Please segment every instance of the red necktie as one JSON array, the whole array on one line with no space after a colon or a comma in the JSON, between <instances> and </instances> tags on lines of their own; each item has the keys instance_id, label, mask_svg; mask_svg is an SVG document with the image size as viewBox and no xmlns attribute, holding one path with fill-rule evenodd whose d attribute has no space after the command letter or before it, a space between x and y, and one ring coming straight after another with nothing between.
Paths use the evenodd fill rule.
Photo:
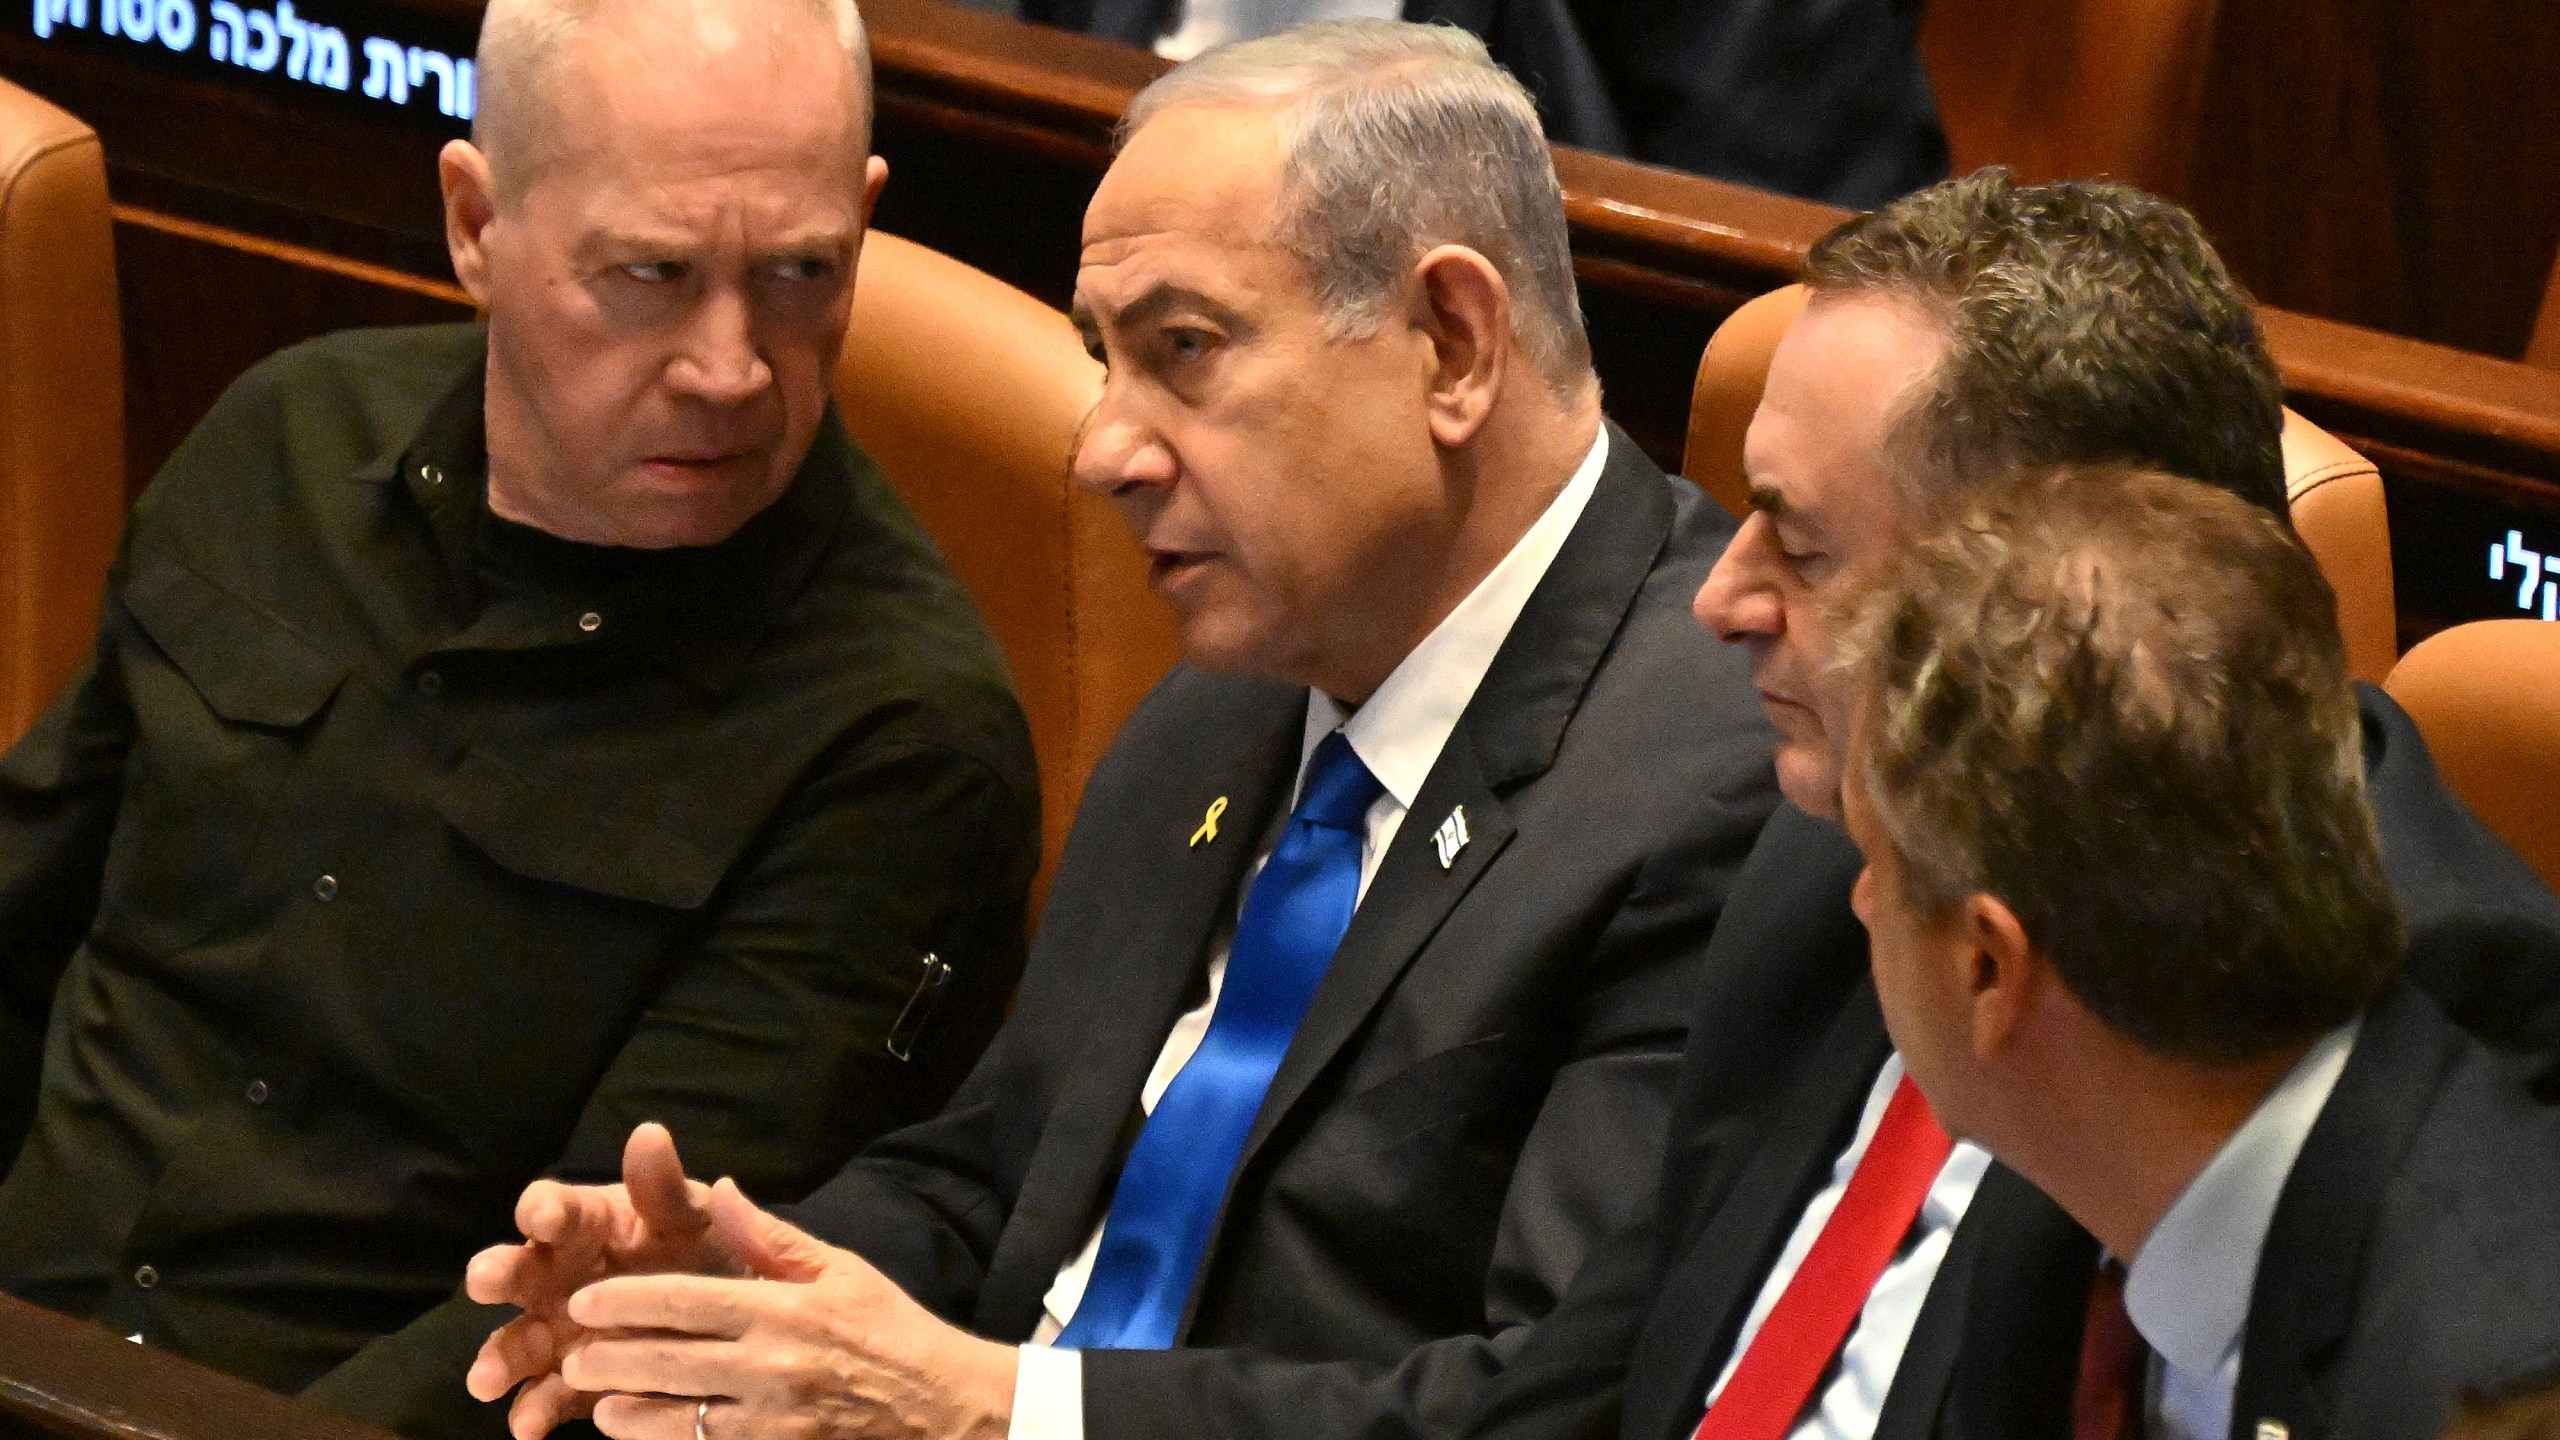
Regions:
<instances>
[{"instance_id":1,"label":"red necktie","mask_svg":"<svg viewBox=\"0 0 2560 1440\"><path fill-rule=\"evenodd\" d=\"M1781 1440L1802 1413L1815 1385L1846 1338L1883 1271L1900 1248L1951 1148L1951 1140L1933 1118L1924 1099L1906 1074L1898 1086L1835 1211L1747 1349L1729 1382L1694 1434L1696 1440Z\"/></svg>"},{"instance_id":2,"label":"red necktie","mask_svg":"<svg viewBox=\"0 0 2560 1440\"><path fill-rule=\"evenodd\" d=\"M2101 1265L2090 1291L2074 1406L2073 1440L2141 1440L2141 1409L2149 1350L2130 1318L2124 1299L2126 1268L2111 1257Z\"/></svg>"}]
</instances>

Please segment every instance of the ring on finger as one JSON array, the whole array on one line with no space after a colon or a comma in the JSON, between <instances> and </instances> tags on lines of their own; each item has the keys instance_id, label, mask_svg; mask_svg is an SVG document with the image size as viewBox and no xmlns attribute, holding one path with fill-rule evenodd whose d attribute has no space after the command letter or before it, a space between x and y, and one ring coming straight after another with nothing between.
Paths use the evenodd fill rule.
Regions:
<instances>
[{"instance_id":1,"label":"ring on finger","mask_svg":"<svg viewBox=\"0 0 2560 1440\"><path fill-rule=\"evenodd\" d=\"M706 1426L708 1409L711 1402L707 1397L698 1401L693 1428L694 1440L709 1440Z\"/></svg>"}]
</instances>

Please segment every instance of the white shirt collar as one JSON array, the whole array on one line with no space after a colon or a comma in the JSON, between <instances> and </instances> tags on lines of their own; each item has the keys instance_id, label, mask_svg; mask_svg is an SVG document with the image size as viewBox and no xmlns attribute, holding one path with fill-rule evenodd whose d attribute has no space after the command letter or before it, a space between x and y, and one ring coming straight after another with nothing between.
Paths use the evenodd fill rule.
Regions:
<instances>
[{"instance_id":1,"label":"white shirt collar","mask_svg":"<svg viewBox=\"0 0 2560 1440\"><path fill-rule=\"evenodd\" d=\"M2125 1305L2135 1327L2166 1364L2190 1376L2212 1376L2234 1357L2241 1342L2258 1263L2283 1186L2311 1130L2341 1075L2361 1024L2358 1020L2325 1035L2302 1056L2180 1194L2149 1234L2127 1272Z\"/></svg>"},{"instance_id":2,"label":"white shirt collar","mask_svg":"<svg viewBox=\"0 0 2560 1440\"><path fill-rule=\"evenodd\" d=\"M1609 440L1605 423L1579 467L1555 498L1504 557L1396 667L1376 692L1346 720L1344 708L1321 690L1310 688L1300 769L1320 741L1337 727L1400 810L1410 809L1437 758L1514 624L1586 507L1606 463Z\"/></svg>"}]
</instances>

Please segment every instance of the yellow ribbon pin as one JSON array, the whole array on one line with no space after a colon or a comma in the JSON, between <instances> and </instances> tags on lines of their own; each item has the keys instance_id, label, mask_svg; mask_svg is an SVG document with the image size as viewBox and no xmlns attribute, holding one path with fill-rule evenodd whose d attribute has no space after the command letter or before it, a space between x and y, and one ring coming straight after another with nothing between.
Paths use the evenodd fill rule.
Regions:
<instances>
[{"instance_id":1,"label":"yellow ribbon pin","mask_svg":"<svg viewBox=\"0 0 2560 1440\"><path fill-rule=\"evenodd\" d=\"M1229 804L1228 797L1219 796L1208 807L1202 824L1190 838L1189 845L1195 848L1205 841L1214 841L1217 836L1217 822Z\"/></svg>"}]
</instances>

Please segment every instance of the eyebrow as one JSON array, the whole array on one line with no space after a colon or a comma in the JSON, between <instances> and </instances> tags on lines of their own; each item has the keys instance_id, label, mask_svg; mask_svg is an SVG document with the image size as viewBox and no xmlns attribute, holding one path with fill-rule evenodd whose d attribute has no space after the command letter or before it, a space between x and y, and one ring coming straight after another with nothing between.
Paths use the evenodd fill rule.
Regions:
<instances>
[{"instance_id":1,"label":"eyebrow","mask_svg":"<svg viewBox=\"0 0 2560 1440\"><path fill-rule=\"evenodd\" d=\"M574 252L582 256L598 258L636 254L671 252L690 249L688 242L672 234L648 234L636 231L595 231L581 237L576 244Z\"/></svg>"},{"instance_id":2,"label":"eyebrow","mask_svg":"<svg viewBox=\"0 0 2560 1440\"><path fill-rule=\"evenodd\" d=\"M1205 317L1239 331L1252 329L1232 308L1196 289L1167 282L1159 282L1113 316L1114 324L1123 327L1143 326L1167 312L1188 306L1201 312ZM1099 333L1100 325L1087 302L1079 298L1071 303L1070 320L1089 340Z\"/></svg>"},{"instance_id":3,"label":"eyebrow","mask_svg":"<svg viewBox=\"0 0 2560 1440\"><path fill-rule=\"evenodd\" d=\"M814 228L786 234L770 245L761 248L757 253L766 255L783 254L805 254L815 251L823 251L840 256L850 250L855 242L857 232L830 228Z\"/></svg>"},{"instance_id":4,"label":"eyebrow","mask_svg":"<svg viewBox=\"0 0 2560 1440\"><path fill-rule=\"evenodd\" d=\"M1785 518L1792 513L1793 507L1784 492L1764 484L1750 482L1746 497L1747 502L1752 508L1768 515L1773 519Z\"/></svg>"},{"instance_id":5,"label":"eyebrow","mask_svg":"<svg viewBox=\"0 0 2560 1440\"><path fill-rule=\"evenodd\" d=\"M636 255L691 255L703 248L697 238L679 233L611 230L591 233L579 242L574 253L594 259ZM841 256L849 252L855 240L851 232L833 228L814 228L789 234L752 252L759 258L777 255L803 255L818 252Z\"/></svg>"}]
</instances>

